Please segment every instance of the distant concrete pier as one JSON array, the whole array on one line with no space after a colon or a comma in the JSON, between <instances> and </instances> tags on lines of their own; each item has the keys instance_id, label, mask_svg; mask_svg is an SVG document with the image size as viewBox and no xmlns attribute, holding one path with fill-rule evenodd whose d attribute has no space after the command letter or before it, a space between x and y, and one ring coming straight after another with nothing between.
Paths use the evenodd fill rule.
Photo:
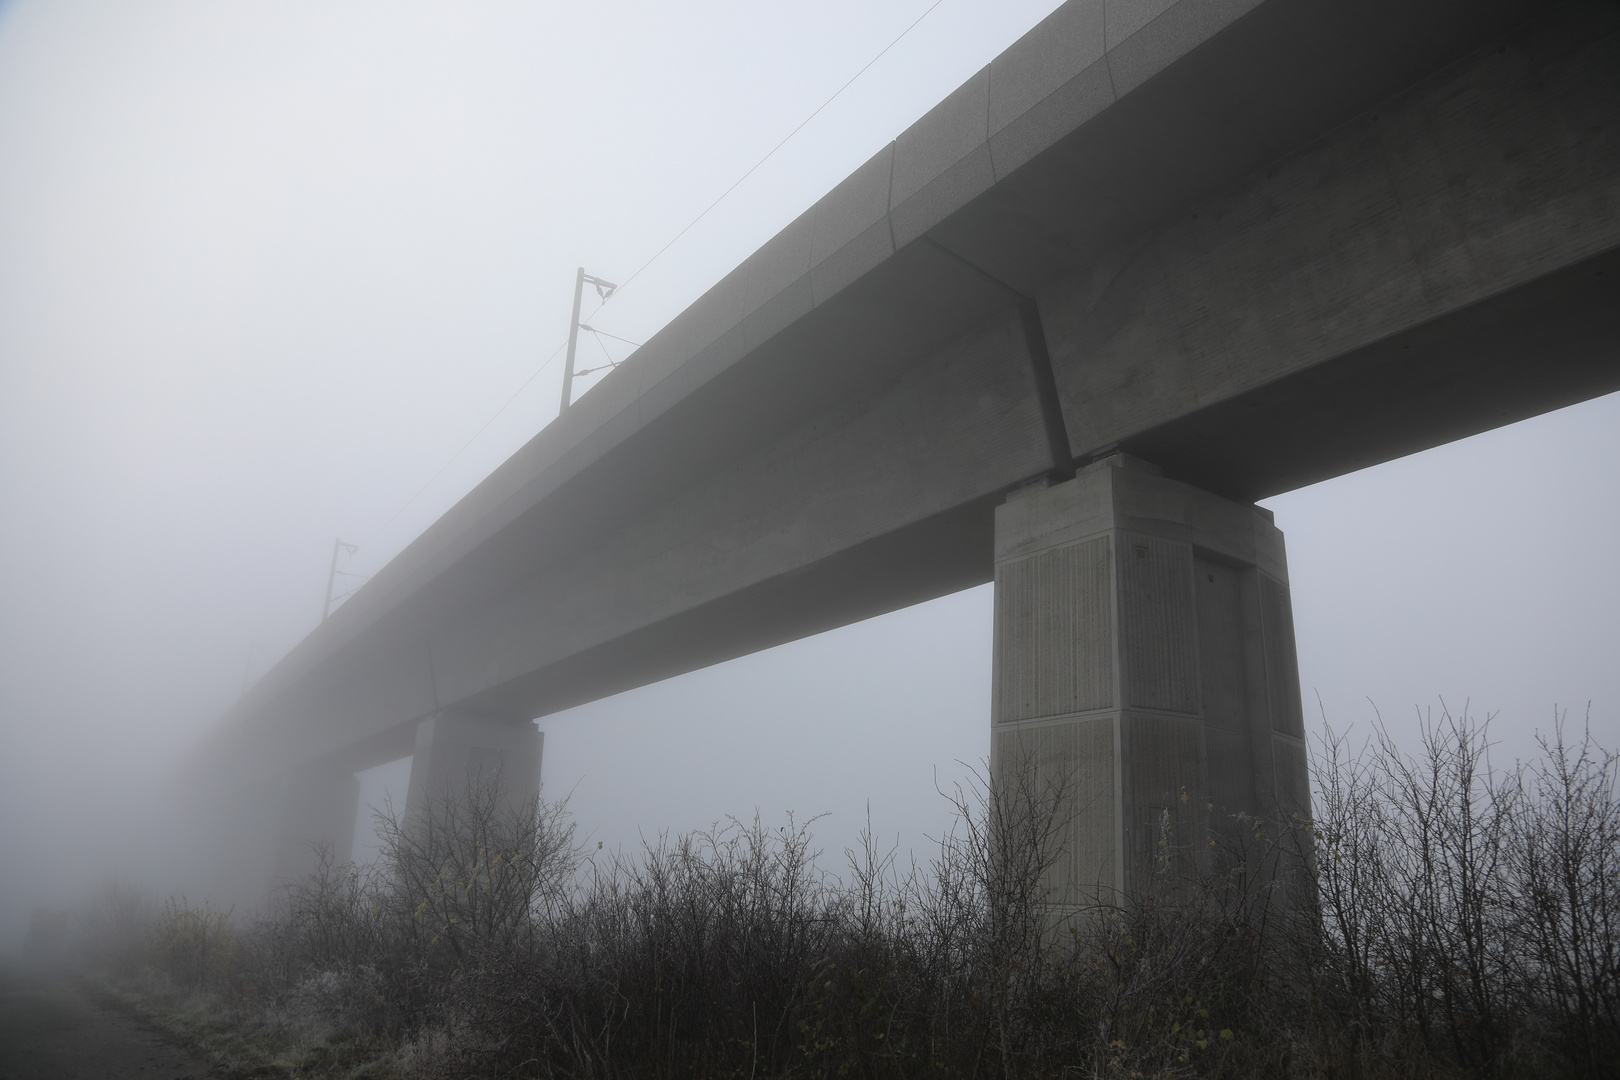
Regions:
<instances>
[{"instance_id":1,"label":"distant concrete pier","mask_svg":"<svg viewBox=\"0 0 1620 1080\"><path fill-rule=\"evenodd\" d=\"M423 720L417 727L405 811L407 815L424 811L431 802L459 797L469 784L498 784L506 804L519 807L538 794L544 737L532 721L503 721L445 711Z\"/></svg>"},{"instance_id":2,"label":"distant concrete pier","mask_svg":"<svg viewBox=\"0 0 1620 1080\"><path fill-rule=\"evenodd\" d=\"M274 839L269 869L271 886L298 879L316 869L324 852L335 864L342 864L352 857L352 840L359 808L360 784L354 770L340 761L314 761L283 773L278 790L264 802L263 811ZM236 833L237 842L243 842L253 834L242 831Z\"/></svg>"},{"instance_id":3,"label":"distant concrete pier","mask_svg":"<svg viewBox=\"0 0 1620 1080\"><path fill-rule=\"evenodd\" d=\"M392 808L406 819L422 813L433 803L464 797L470 784L498 784L501 801L509 808L521 807L539 793L544 734L530 721L512 721L486 718L445 710L423 719L415 725L409 782L403 805ZM282 776L279 788L267 799L274 838L269 886L298 879L315 869L324 850L338 865L349 860L360 807L360 785L355 771L377 763L349 754L335 754L291 768Z\"/></svg>"}]
</instances>

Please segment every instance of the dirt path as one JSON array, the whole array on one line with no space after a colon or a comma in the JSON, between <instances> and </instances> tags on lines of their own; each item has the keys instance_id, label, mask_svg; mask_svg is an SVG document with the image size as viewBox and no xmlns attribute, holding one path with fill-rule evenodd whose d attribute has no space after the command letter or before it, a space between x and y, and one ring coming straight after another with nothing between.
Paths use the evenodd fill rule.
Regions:
<instances>
[{"instance_id":1,"label":"dirt path","mask_svg":"<svg viewBox=\"0 0 1620 1080\"><path fill-rule=\"evenodd\" d=\"M132 1019L97 1004L72 977L34 971L8 965L0 968L0 1080L204 1080L210 1071L208 1065Z\"/></svg>"}]
</instances>

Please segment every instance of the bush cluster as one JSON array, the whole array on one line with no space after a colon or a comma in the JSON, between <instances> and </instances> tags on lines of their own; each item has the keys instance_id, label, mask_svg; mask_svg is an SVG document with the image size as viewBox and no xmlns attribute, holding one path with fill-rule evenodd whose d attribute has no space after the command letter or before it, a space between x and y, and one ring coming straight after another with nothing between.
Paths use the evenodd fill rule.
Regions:
<instances>
[{"instance_id":1,"label":"bush cluster","mask_svg":"<svg viewBox=\"0 0 1620 1080\"><path fill-rule=\"evenodd\" d=\"M1446 715L1421 725L1422 747L1416 758L1403 755L1382 730L1374 744L1355 756L1330 735L1315 765L1317 792L1313 878L1322 911L1322 974L1332 978L1336 1018L1356 1049L1379 1046L1473 1075L1620 1076L1620 807L1615 756L1596 747L1588 733L1577 746L1567 745L1561 723L1537 760L1493 772L1484 726Z\"/></svg>"},{"instance_id":2,"label":"bush cluster","mask_svg":"<svg viewBox=\"0 0 1620 1080\"><path fill-rule=\"evenodd\" d=\"M206 983L238 1010L304 1010L377 1047L416 1047L415 1067L430 1075L526 1077L1595 1077L1620 1075L1620 826L1615 759L1590 741L1567 746L1559 728L1537 761L1492 773L1484 725L1442 715L1411 757L1380 736L1356 753L1330 735L1316 761L1316 818L1225 820L1178 852L1167 829L1151 878L1129 893L1080 910L1049 907L1042 883L1056 861L1058 788L1006 780L955 790L956 823L927 861L902 864L867 832L838 875L821 868L810 825L733 821L703 833L659 839L631 858L581 849L564 806L535 801L513 811L495 785L473 785L412 815L381 817L382 857L372 866L323 864L256 921L227 928L218 914L172 903L146 936L150 958L178 982Z\"/></svg>"}]
</instances>

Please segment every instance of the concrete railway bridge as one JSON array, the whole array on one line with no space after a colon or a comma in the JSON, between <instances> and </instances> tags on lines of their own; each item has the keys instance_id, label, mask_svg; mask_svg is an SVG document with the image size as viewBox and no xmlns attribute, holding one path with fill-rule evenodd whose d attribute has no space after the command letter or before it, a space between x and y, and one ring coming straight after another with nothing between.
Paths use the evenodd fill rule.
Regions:
<instances>
[{"instance_id":1,"label":"concrete railway bridge","mask_svg":"<svg viewBox=\"0 0 1620 1080\"><path fill-rule=\"evenodd\" d=\"M1070 0L791 223L482 482L275 667L212 730L187 767L216 850L239 884L297 872L306 841L348 842L357 813L355 771L414 753L409 801L497 759L510 777L538 777L539 716L990 580L996 582L992 756L1019 751L1079 779L1057 899L1125 885L1147 857L1150 831L1183 788L1229 809L1268 813L1309 799L1283 534L1254 500L1620 389L1620 4L1484 0Z\"/></svg>"}]
</instances>

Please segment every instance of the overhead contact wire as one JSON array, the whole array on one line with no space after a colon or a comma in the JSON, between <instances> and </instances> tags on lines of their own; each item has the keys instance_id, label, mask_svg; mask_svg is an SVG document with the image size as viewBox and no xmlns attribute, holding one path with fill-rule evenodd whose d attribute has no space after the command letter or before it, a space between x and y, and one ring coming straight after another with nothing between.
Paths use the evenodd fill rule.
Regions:
<instances>
[{"instance_id":1,"label":"overhead contact wire","mask_svg":"<svg viewBox=\"0 0 1620 1080\"><path fill-rule=\"evenodd\" d=\"M886 46L843 84L819 106L679 232L621 284L613 295L617 295L649 267L765 163L801 130L812 121L879 60L891 50L945 0L937 0L931 5Z\"/></svg>"}]
</instances>

